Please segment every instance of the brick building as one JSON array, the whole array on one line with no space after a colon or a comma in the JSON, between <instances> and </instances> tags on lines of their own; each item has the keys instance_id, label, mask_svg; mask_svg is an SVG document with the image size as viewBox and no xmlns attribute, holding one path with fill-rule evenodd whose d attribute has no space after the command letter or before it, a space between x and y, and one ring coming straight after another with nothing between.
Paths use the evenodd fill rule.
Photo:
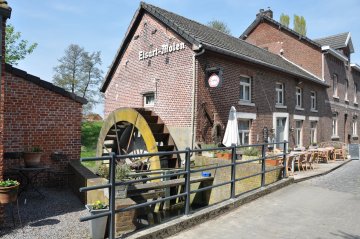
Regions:
<instances>
[{"instance_id":1,"label":"brick building","mask_svg":"<svg viewBox=\"0 0 360 239\"><path fill-rule=\"evenodd\" d=\"M105 93L105 117L119 107L149 108L156 112L167 126L178 147L193 146L198 143L208 143L221 140L228 118L230 107L236 106L239 125L240 144L263 142L265 128L269 129L269 137L275 140L288 140L291 146L308 146L311 142L331 141L327 126L332 124L333 110L328 102L333 101L329 97L331 83L322 78L323 68L315 64L322 59L322 53L310 42L305 42L303 48L306 54L313 54L311 61L300 64L291 58L279 54L281 48L275 44L261 47L223 33L196 22L154 6L142 2L129 27L123 42L104 81L101 91ZM353 117L353 112L348 112L348 118ZM293 59L297 58L299 54L293 53ZM340 126L338 132L342 137ZM290 39L292 33L287 33ZM348 92L348 98L353 97Z\"/></svg>"},{"instance_id":2,"label":"brick building","mask_svg":"<svg viewBox=\"0 0 360 239\"><path fill-rule=\"evenodd\" d=\"M326 140L337 140L348 143L354 142L358 144L358 116L360 112L358 105L358 88L360 81L360 67L356 64L351 63L351 54L354 53L354 48L352 43L351 34L348 32L313 40L299 34L276 21L272 17L272 10L261 11L257 15L255 20L245 31L239 38L265 49L275 54L279 54L284 58L303 68L323 81L330 86L326 91L326 98L323 106L329 113L326 118L321 118L321 125L332 126L331 130L323 130L321 133Z\"/></svg>"},{"instance_id":3,"label":"brick building","mask_svg":"<svg viewBox=\"0 0 360 239\"><path fill-rule=\"evenodd\" d=\"M9 172L12 167L18 167L23 165L21 157L21 153L34 146L39 146L43 151L41 159L41 165L50 167L54 171L64 171L70 160L79 160L81 148L81 133L82 105L88 102L85 99L77 96L65 90L39 78L5 63L3 57L1 59L1 68L0 133L0 180L11 176ZM5 33L6 19L10 17L11 13L11 8L7 5L6 1L0 1L0 13L2 37L1 41L2 49L2 56L5 55ZM45 183L49 181L48 173L39 176L40 183ZM0 224L3 217L3 209L0 205Z\"/></svg>"}]
</instances>

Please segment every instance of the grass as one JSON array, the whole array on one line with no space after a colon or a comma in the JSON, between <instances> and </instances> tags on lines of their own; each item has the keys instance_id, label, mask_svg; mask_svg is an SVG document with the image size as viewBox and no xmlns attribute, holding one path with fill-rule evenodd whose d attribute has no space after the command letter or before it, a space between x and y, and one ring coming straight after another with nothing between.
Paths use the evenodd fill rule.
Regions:
<instances>
[{"instance_id":1,"label":"grass","mask_svg":"<svg viewBox=\"0 0 360 239\"><path fill-rule=\"evenodd\" d=\"M81 158L92 157L96 156L96 149L98 137L103 123L102 121L98 122L83 122L82 124L81 139L82 145L81 154ZM93 162L83 162L82 164L87 167L91 170L95 170L96 166L96 161L91 161Z\"/></svg>"}]
</instances>

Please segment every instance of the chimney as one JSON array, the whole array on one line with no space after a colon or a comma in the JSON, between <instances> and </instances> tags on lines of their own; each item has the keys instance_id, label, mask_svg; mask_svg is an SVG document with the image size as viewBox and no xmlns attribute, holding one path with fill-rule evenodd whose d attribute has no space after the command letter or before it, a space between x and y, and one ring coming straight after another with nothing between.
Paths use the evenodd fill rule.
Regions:
<instances>
[{"instance_id":1,"label":"chimney","mask_svg":"<svg viewBox=\"0 0 360 239\"><path fill-rule=\"evenodd\" d=\"M266 16L272 19L273 17L273 12L270 8L269 6L267 10L261 9L260 8L259 13L256 14L256 17Z\"/></svg>"}]
</instances>

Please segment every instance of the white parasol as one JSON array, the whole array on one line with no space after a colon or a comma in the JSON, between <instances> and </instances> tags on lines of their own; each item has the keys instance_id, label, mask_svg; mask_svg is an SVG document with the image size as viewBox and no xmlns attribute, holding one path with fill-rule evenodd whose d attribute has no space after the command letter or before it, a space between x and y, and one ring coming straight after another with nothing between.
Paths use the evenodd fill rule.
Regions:
<instances>
[{"instance_id":1,"label":"white parasol","mask_svg":"<svg viewBox=\"0 0 360 239\"><path fill-rule=\"evenodd\" d=\"M238 145L239 142L238 125L236 110L234 106L232 106L230 110L229 117L226 128L224 137L222 142L226 147L230 147L233 144Z\"/></svg>"}]
</instances>

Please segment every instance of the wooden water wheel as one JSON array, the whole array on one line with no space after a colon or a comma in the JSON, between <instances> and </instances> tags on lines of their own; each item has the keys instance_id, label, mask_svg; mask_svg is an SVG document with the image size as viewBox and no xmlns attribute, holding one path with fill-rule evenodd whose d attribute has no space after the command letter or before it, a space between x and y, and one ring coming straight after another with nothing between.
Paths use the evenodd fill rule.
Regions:
<instances>
[{"instance_id":1,"label":"wooden water wheel","mask_svg":"<svg viewBox=\"0 0 360 239\"><path fill-rule=\"evenodd\" d=\"M137 109L129 108L121 108L112 112L105 120L98 139L97 148L97 156L105 156L113 152L117 155L127 155L134 154L151 153L177 150L174 141L165 125L160 118L152 111L141 108ZM147 169L156 170L166 168L177 168L181 162L180 158L175 155L168 155L164 156L155 156L148 158L145 157L127 158L125 162L132 165L138 165L142 168L142 165L147 165Z\"/></svg>"}]
</instances>

